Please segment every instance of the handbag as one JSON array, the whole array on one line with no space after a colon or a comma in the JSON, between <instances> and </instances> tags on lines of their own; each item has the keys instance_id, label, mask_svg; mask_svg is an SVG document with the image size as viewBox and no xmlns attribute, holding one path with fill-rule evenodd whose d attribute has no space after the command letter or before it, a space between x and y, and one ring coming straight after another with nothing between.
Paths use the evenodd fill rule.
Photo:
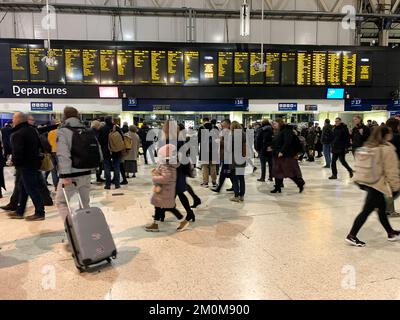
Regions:
<instances>
[{"instance_id":1,"label":"handbag","mask_svg":"<svg viewBox=\"0 0 400 320\"><path fill-rule=\"evenodd\" d=\"M41 159L41 165L39 169L41 171L47 172L53 170L54 166L51 158L51 154L46 152L42 142L40 138L39 132L35 129L39 142L39 144L41 151L39 154L39 159Z\"/></svg>"},{"instance_id":2,"label":"handbag","mask_svg":"<svg viewBox=\"0 0 400 320\"><path fill-rule=\"evenodd\" d=\"M54 167L53 164L51 157L52 156L48 153L44 153L39 156L43 157L42 162L41 160L41 165L40 170L46 172L53 170Z\"/></svg>"}]
</instances>

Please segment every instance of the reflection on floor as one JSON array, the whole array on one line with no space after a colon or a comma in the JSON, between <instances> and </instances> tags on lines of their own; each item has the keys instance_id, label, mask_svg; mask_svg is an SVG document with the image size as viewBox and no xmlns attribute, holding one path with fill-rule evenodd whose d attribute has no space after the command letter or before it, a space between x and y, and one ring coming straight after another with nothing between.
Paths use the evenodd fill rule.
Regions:
<instances>
[{"instance_id":1,"label":"reflection on floor","mask_svg":"<svg viewBox=\"0 0 400 320\"><path fill-rule=\"evenodd\" d=\"M197 221L184 233L175 233L177 222L169 215L160 234L145 233L143 226L151 220L153 209L149 202L151 187L149 168L141 165L138 178L131 180L129 186L123 188L124 196L113 196L113 192L93 185L92 204L103 208L120 252L118 258L111 266L83 274L77 272L70 254L65 250L63 225L55 209L48 210L46 222L28 222L8 219L4 213L0 213L0 289L0 299L348 299L400 299L399 256L400 243L389 243L374 214L358 236L368 244L366 248L346 247L344 240L354 218L361 208L364 194L349 181L348 175L341 171L339 181L327 181L330 171L322 168L321 162L301 164L307 185L304 194L299 194L293 183L287 180L283 194L271 196L272 183L257 183L258 174L248 174L246 202L239 204L230 202L228 193L217 195L199 187L199 179L190 180L203 201L203 205L196 211ZM7 186L11 191L13 186L12 170L7 169ZM394 227L400 228L400 220L392 219ZM6 205L10 191L1 202Z\"/></svg>"}]
</instances>

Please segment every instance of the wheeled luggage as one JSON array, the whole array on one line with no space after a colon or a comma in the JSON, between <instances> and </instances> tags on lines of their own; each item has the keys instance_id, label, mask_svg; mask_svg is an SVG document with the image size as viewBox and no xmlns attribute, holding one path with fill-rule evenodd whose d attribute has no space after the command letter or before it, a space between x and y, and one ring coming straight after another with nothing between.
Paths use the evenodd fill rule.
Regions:
<instances>
[{"instance_id":1,"label":"wheeled luggage","mask_svg":"<svg viewBox=\"0 0 400 320\"><path fill-rule=\"evenodd\" d=\"M67 204L69 212L65 221L65 230L72 248L74 261L76 266L80 272L86 271L90 266L95 265L101 262L106 262L111 263L112 259L116 259L117 255L116 247L108 225L104 215L101 209L96 207L92 207L87 209L83 209L82 200L78 191L78 195L80 208L72 212L67 195L65 191L65 187L63 184L62 188Z\"/></svg>"}]
</instances>

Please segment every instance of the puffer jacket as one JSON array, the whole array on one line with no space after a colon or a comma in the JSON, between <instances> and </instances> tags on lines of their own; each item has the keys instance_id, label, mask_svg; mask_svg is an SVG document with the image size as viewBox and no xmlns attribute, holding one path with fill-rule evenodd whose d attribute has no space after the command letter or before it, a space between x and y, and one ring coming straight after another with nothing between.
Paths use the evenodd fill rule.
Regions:
<instances>
[{"instance_id":1,"label":"puffer jacket","mask_svg":"<svg viewBox=\"0 0 400 320\"><path fill-rule=\"evenodd\" d=\"M61 178L72 178L91 174L91 171L86 169L77 169L72 167L72 160L71 151L72 145L73 131L65 127L68 126L74 128L85 128L85 127L78 118L68 118L65 122L57 132L57 150L58 168L58 172Z\"/></svg>"},{"instance_id":2,"label":"puffer jacket","mask_svg":"<svg viewBox=\"0 0 400 320\"><path fill-rule=\"evenodd\" d=\"M157 207L166 209L170 209L176 206L175 200L176 196L176 190L177 170L178 164L161 164L156 169L159 173L159 175L153 176L152 181L155 186L160 186L162 190L158 193L154 192L151 199L151 204Z\"/></svg>"},{"instance_id":3,"label":"puffer jacket","mask_svg":"<svg viewBox=\"0 0 400 320\"><path fill-rule=\"evenodd\" d=\"M362 184L370 187L390 197L392 196L393 192L399 191L400 189L399 164L398 163L399 161L396 152L395 147L390 143L380 146L381 150L381 157L378 157L378 161L376 164L377 167L383 167L383 173L381 178L378 182L374 184L370 184L362 183Z\"/></svg>"}]
</instances>

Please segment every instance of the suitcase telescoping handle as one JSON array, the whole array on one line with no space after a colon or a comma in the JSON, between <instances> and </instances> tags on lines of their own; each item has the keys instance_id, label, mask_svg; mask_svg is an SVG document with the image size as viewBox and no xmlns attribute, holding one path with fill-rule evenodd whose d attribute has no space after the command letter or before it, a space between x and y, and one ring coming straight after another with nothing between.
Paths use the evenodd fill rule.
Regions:
<instances>
[{"instance_id":1,"label":"suitcase telescoping handle","mask_svg":"<svg viewBox=\"0 0 400 320\"><path fill-rule=\"evenodd\" d=\"M66 193L65 186L66 185L62 184L62 188L67 205L68 209L70 213L71 215L72 213L72 212L68 198L67 194ZM78 190L77 193L79 201L80 209L83 209L83 204L82 199ZM72 182L76 189L77 185L76 182Z\"/></svg>"}]
</instances>

